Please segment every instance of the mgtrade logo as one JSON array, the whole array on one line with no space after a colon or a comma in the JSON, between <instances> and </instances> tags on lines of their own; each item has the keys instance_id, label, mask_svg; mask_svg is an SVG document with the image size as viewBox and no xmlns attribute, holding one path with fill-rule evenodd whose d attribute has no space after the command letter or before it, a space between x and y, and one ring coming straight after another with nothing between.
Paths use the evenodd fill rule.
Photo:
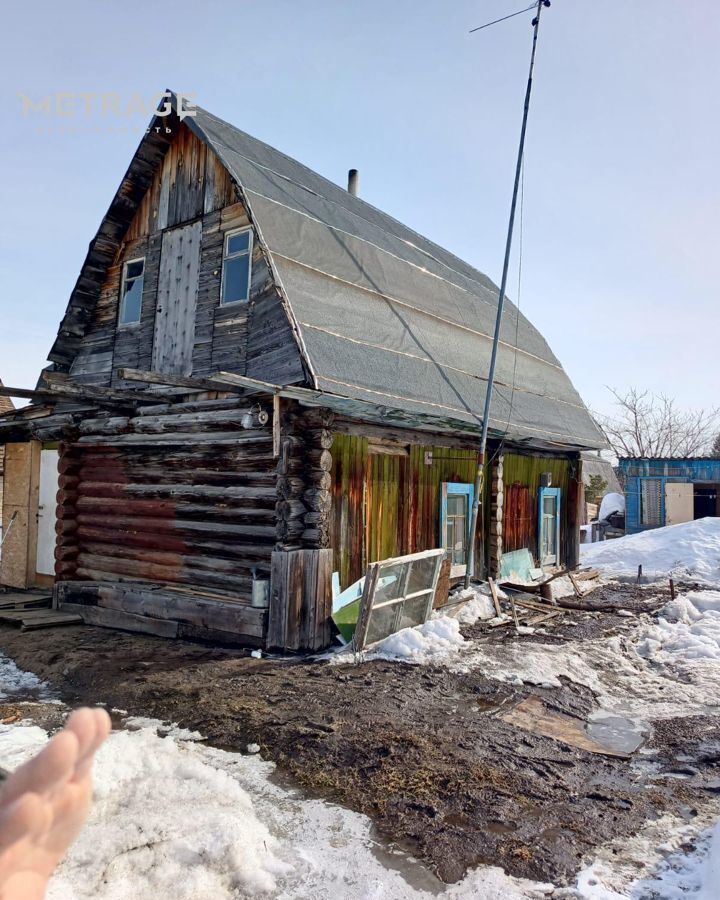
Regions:
<instances>
[{"instance_id":1,"label":"mgtrade logo","mask_svg":"<svg viewBox=\"0 0 720 900\"><path fill-rule=\"evenodd\" d=\"M23 94L18 94L22 104L22 113L24 117L33 117L37 123L39 117L47 118L55 117L65 120L75 120L73 124L83 121L112 118L127 122L131 117L140 115L146 117L153 115L163 118L169 116L173 111L172 94L167 91L160 94L144 96L136 93L125 97L115 92L58 92L36 99ZM175 110L181 122L187 117L195 117L197 110L193 101L194 93L176 93ZM156 125L155 130L162 130Z\"/></svg>"}]
</instances>

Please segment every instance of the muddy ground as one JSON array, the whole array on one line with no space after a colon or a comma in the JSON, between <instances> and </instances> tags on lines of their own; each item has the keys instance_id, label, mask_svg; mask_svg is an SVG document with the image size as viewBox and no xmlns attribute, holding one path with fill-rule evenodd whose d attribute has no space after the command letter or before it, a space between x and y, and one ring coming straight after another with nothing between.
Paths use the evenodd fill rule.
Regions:
<instances>
[{"instance_id":1,"label":"muddy ground","mask_svg":"<svg viewBox=\"0 0 720 900\"><path fill-rule=\"evenodd\" d=\"M276 761L280 773L312 795L332 800L370 816L382 836L426 862L441 879L452 883L477 863L500 865L511 874L559 884L570 884L581 863L597 845L636 833L643 822L669 812L691 819L720 785L720 721L703 717L684 718L680 741L676 721L656 721L648 745L661 774L644 774L626 760L594 754L515 727L499 718L497 710L533 694L542 697L548 707L583 719L594 706L590 690L570 682L558 690L511 685L486 679L479 671L458 675L445 669L379 661L338 666L320 662L250 657L244 652L80 626L23 633L4 625L0 629L0 649L24 668L47 680L67 704L98 703L169 721L201 732L213 746L244 752L249 743L259 743L263 757ZM542 635L517 636L509 629L466 628L466 636L484 640L579 640L627 629L632 620L610 613L572 612ZM628 586L619 588L615 604L626 609L645 608L647 595ZM0 719L12 715L12 704L0 704Z\"/></svg>"}]
</instances>

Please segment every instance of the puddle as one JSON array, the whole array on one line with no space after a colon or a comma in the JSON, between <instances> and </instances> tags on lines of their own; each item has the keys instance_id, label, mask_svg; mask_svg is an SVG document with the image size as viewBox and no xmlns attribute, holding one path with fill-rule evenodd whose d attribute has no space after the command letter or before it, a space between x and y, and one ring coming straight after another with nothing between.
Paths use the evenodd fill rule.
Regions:
<instances>
[{"instance_id":1,"label":"puddle","mask_svg":"<svg viewBox=\"0 0 720 900\"><path fill-rule=\"evenodd\" d=\"M620 753L632 754L644 744L650 734L650 728L645 723L634 721L628 718L608 713L603 710L598 710L590 716L589 720L585 727L588 735L592 740L610 750Z\"/></svg>"},{"instance_id":2,"label":"puddle","mask_svg":"<svg viewBox=\"0 0 720 900\"><path fill-rule=\"evenodd\" d=\"M523 729L593 753L628 759L645 742L650 730L645 724L601 710L595 711L587 722L579 718L551 709L537 696L531 696L519 702L508 711L500 715L502 719Z\"/></svg>"}]
</instances>

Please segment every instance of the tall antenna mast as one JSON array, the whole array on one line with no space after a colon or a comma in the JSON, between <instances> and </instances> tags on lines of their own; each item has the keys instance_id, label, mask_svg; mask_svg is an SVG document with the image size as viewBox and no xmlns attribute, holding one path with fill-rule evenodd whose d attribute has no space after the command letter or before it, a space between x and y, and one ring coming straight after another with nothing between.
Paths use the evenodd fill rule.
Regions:
<instances>
[{"instance_id":1,"label":"tall antenna mast","mask_svg":"<svg viewBox=\"0 0 720 900\"><path fill-rule=\"evenodd\" d=\"M499 291L496 320L482 421L478 463L475 481L470 533L469 551L464 586L468 589L472 575L476 575L476 555L475 551L480 507L484 483L484 471L487 443L489 417L491 405L497 355L511 251L515 217L523 159L539 27L542 9L550 6L550 0L537 0L535 17L532 21L533 35L528 78L525 97L522 122L506 242L501 284Z\"/></svg>"}]
</instances>

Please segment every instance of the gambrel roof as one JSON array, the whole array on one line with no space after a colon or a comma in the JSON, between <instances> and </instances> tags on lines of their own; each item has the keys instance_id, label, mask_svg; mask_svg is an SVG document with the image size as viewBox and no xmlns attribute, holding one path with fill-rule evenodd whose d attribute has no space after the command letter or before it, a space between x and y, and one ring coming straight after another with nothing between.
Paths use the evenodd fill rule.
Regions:
<instances>
[{"instance_id":1,"label":"gambrel roof","mask_svg":"<svg viewBox=\"0 0 720 900\"><path fill-rule=\"evenodd\" d=\"M452 422L479 424L485 393L499 289L491 280L462 260L296 161L200 108L184 121L198 137L208 143L232 176L266 251L302 351L311 387L324 392ZM490 434L536 445L581 449L606 446L603 437L571 382L539 331L508 301L504 312L490 422ZM150 129L103 224L118 232L128 204L143 194L127 182L139 160L135 181L148 187L148 164L163 155L167 141ZM61 326L61 337L50 357L63 366L68 362L67 338L72 334ZM78 285L105 263L93 256L93 244ZM71 299L68 315L77 332L82 316Z\"/></svg>"}]
</instances>

